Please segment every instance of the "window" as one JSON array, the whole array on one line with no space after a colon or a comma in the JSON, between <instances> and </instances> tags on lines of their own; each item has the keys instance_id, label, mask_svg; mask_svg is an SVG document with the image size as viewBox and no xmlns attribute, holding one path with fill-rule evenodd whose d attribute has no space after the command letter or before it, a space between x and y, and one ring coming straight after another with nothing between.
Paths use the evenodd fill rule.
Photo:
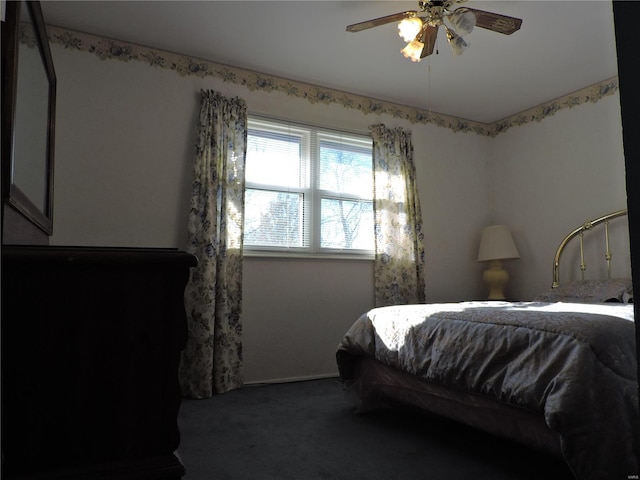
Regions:
<instances>
[{"instance_id":1,"label":"window","mask_svg":"<svg viewBox=\"0 0 640 480\"><path fill-rule=\"evenodd\" d=\"M251 117L248 121L246 168L244 247L246 252L273 252L308 254L341 254L371 256L374 247L373 204L372 143L370 137Z\"/></svg>"}]
</instances>

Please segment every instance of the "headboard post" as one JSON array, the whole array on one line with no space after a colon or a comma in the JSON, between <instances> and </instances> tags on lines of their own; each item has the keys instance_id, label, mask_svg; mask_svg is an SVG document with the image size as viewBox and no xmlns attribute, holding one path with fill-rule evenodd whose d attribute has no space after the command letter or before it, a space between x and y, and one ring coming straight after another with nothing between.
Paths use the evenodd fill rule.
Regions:
<instances>
[{"instance_id":1,"label":"headboard post","mask_svg":"<svg viewBox=\"0 0 640 480\"><path fill-rule=\"evenodd\" d=\"M611 262L612 254L610 250L609 243L609 220L605 221L605 241L606 247L605 258L607 262L607 276L610 280L611 276Z\"/></svg>"},{"instance_id":2,"label":"headboard post","mask_svg":"<svg viewBox=\"0 0 640 480\"><path fill-rule=\"evenodd\" d=\"M584 260L584 231L580 232L580 260L581 279L584 280L585 278L585 273L587 266ZM585 229L590 228L590 224L588 228L585 223Z\"/></svg>"}]
</instances>

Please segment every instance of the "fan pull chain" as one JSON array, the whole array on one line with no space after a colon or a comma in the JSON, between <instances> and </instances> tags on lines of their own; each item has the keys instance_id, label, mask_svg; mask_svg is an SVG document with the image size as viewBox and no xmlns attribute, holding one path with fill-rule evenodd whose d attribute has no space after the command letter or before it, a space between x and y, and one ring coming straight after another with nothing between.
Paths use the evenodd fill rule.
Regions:
<instances>
[{"instance_id":1,"label":"fan pull chain","mask_svg":"<svg viewBox=\"0 0 640 480\"><path fill-rule=\"evenodd\" d=\"M429 121L431 121L432 115L431 92L431 57L429 56L427 60L427 91L428 113L428 117Z\"/></svg>"}]
</instances>

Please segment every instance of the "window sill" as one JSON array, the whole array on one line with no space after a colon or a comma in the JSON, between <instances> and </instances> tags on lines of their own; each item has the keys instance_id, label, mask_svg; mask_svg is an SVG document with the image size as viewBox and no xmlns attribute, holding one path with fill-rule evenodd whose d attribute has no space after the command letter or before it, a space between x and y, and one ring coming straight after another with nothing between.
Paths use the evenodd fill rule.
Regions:
<instances>
[{"instance_id":1,"label":"window sill","mask_svg":"<svg viewBox=\"0 0 640 480\"><path fill-rule=\"evenodd\" d=\"M348 254L336 252L334 253L314 253L292 252L260 251L250 251L244 250L243 257L252 258L270 258L279 260L298 259L329 260L341 260L364 261L374 261L374 254Z\"/></svg>"}]
</instances>

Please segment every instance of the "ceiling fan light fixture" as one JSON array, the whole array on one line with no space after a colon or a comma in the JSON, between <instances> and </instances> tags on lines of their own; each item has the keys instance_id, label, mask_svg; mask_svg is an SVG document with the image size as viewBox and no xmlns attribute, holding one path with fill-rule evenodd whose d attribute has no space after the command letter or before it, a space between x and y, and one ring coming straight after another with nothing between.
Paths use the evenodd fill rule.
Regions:
<instances>
[{"instance_id":1,"label":"ceiling fan light fixture","mask_svg":"<svg viewBox=\"0 0 640 480\"><path fill-rule=\"evenodd\" d=\"M454 28L458 35L463 36L471 33L476 25L477 19L474 13L467 8L459 8L447 17L453 28Z\"/></svg>"},{"instance_id":2,"label":"ceiling fan light fixture","mask_svg":"<svg viewBox=\"0 0 640 480\"><path fill-rule=\"evenodd\" d=\"M422 29L423 23L421 19L417 17L413 17L402 20L398 25L399 34L403 39L404 41L409 42L416 38L416 37Z\"/></svg>"},{"instance_id":3,"label":"ceiling fan light fixture","mask_svg":"<svg viewBox=\"0 0 640 480\"><path fill-rule=\"evenodd\" d=\"M465 39L458 35L450 29L445 27L448 42L452 50L452 55L456 56L460 55L470 47L469 43Z\"/></svg>"},{"instance_id":4,"label":"ceiling fan light fixture","mask_svg":"<svg viewBox=\"0 0 640 480\"><path fill-rule=\"evenodd\" d=\"M421 54L424 47L424 44L414 39L405 46L401 51L405 57L410 59L414 62L419 62L421 59Z\"/></svg>"},{"instance_id":5,"label":"ceiling fan light fixture","mask_svg":"<svg viewBox=\"0 0 640 480\"><path fill-rule=\"evenodd\" d=\"M451 10L455 4L466 2L468 0L421 0L417 2L422 13L415 10L409 10L349 25L345 28L349 32L357 32L368 29L397 22L399 34L408 45L400 51L406 57L417 63L422 58L432 55L436 45L439 26L443 26L446 30L447 40L454 56L462 54L470 45L463 37L472 32L475 27L489 30L509 36L521 28L522 20L518 18L477 9L464 7Z\"/></svg>"}]
</instances>

